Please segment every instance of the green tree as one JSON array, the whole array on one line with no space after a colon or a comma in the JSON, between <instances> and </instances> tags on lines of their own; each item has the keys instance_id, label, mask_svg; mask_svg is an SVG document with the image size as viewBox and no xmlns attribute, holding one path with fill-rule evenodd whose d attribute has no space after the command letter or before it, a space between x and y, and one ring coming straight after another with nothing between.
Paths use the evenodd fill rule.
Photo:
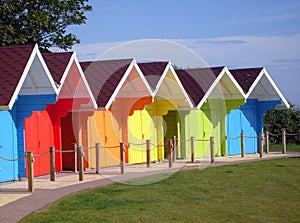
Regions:
<instances>
[{"instance_id":1,"label":"green tree","mask_svg":"<svg viewBox=\"0 0 300 223\"><path fill-rule=\"evenodd\" d=\"M33 44L38 43L41 49L46 50L50 47L55 46L66 50L72 47L75 43L79 43L80 41L74 34L66 32L66 28L71 25L77 25L84 24L86 20L85 12L93 10L91 6L86 3L90 0L1 0L0 5L0 12L1 16L0 23L0 45L16 45Z\"/></svg>"},{"instance_id":2,"label":"green tree","mask_svg":"<svg viewBox=\"0 0 300 223\"><path fill-rule=\"evenodd\" d=\"M287 135L287 142L290 143L299 143L299 138L300 136L296 133L300 133L300 110L295 108L292 105L290 109L276 109L270 110L265 114L264 119L264 129L268 131L273 134L278 134L282 133L282 130L285 129L287 133L288 134L296 134L298 135ZM276 137L270 136L271 143L272 142L278 143L281 142L281 135Z\"/></svg>"}]
</instances>

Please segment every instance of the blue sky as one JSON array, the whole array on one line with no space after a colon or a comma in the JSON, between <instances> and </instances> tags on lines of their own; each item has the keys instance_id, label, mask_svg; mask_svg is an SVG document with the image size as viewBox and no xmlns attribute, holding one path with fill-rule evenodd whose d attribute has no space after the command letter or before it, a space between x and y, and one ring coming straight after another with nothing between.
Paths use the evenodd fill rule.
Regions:
<instances>
[{"instance_id":1,"label":"blue sky","mask_svg":"<svg viewBox=\"0 0 300 223\"><path fill-rule=\"evenodd\" d=\"M165 0L141 0L115 1L89 0L94 10L86 14L88 19L86 24L78 26L73 26L68 29L79 37L82 43L74 47L80 60L88 60L93 59L110 48L128 41L147 39L161 39L178 43L200 55L209 66L225 65L231 68L265 66L279 88L289 101L300 105L300 1L294 0L262 0L258 1L216 0L187 0L183 1Z\"/></svg>"}]
</instances>

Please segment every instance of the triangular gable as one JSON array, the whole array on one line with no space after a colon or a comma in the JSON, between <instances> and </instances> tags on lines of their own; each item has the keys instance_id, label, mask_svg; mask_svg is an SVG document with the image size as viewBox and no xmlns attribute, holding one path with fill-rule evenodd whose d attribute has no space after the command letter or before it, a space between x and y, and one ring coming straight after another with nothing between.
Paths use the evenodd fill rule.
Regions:
<instances>
[{"instance_id":1,"label":"triangular gable","mask_svg":"<svg viewBox=\"0 0 300 223\"><path fill-rule=\"evenodd\" d=\"M152 91L150 86L135 60L133 60L132 65L133 63L133 67L129 70L129 74L128 75L124 75L124 79L121 82L121 87L119 91L115 93L111 99L109 100L113 100L116 98L135 98L152 97Z\"/></svg>"},{"instance_id":2,"label":"triangular gable","mask_svg":"<svg viewBox=\"0 0 300 223\"><path fill-rule=\"evenodd\" d=\"M234 77L244 90L246 99L249 98L249 99L254 98L260 100L282 100L282 101L287 108L291 107L272 79L268 73L265 68L244 68L242 69L231 69L230 71Z\"/></svg>"},{"instance_id":3,"label":"triangular gable","mask_svg":"<svg viewBox=\"0 0 300 223\"><path fill-rule=\"evenodd\" d=\"M88 83L91 88L92 93L97 102L98 108L108 110L119 91L134 65L134 59L124 59L120 60L95 61L83 62L79 62L85 75Z\"/></svg>"},{"instance_id":4,"label":"triangular gable","mask_svg":"<svg viewBox=\"0 0 300 223\"><path fill-rule=\"evenodd\" d=\"M44 53L43 56L50 71L52 76L55 81L58 88L58 97L66 99L83 98L91 98L94 108L98 108L97 107L96 103L91 91L84 74L79 63L75 52L59 52L57 53Z\"/></svg>"},{"instance_id":5,"label":"triangular gable","mask_svg":"<svg viewBox=\"0 0 300 223\"><path fill-rule=\"evenodd\" d=\"M182 81L183 85L192 99L194 104L199 110L207 99L243 99L245 96L241 88L232 76L226 67L205 67L203 68L196 68L180 70L176 70L181 81Z\"/></svg>"},{"instance_id":6,"label":"triangular gable","mask_svg":"<svg viewBox=\"0 0 300 223\"><path fill-rule=\"evenodd\" d=\"M178 100L183 99L187 102L189 107L192 108L193 104L182 84L170 62L150 62L146 63L138 63L138 65L143 73L143 74L151 87L153 95L156 99L163 98L161 99Z\"/></svg>"},{"instance_id":7,"label":"triangular gable","mask_svg":"<svg viewBox=\"0 0 300 223\"><path fill-rule=\"evenodd\" d=\"M0 55L1 60L0 77L1 82L0 99L0 109L12 109L15 101L18 95L26 95L57 94L57 92L54 81L52 78L39 50L37 45L26 45L22 46L12 46L0 47Z\"/></svg>"}]
</instances>

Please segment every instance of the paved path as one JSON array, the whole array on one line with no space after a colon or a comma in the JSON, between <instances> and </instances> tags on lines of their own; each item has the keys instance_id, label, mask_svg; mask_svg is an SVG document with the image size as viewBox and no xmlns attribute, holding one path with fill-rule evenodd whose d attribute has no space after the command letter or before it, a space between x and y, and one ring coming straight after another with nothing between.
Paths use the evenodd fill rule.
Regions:
<instances>
[{"instance_id":1,"label":"paved path","mask_svg":"<svg viewBox=\"0 0 300 223\"><path fill-rule=\"evenodd\" d=\"M36 177L34 183L35 191L31 193L27 191L27 181L23 180L19 182L1 183L0 186L0 222L3 223L5 222L12 223L16 222L32 212L43 208L66 195L80 191L110 184L116 182L121 182L129 184L147 184L167 178L169 175L181 170L195 169L197 168L202 169L209 167L259 160L258 155L247 155L246 157L242 158L238 156L232 157L217 157L214 163L210 165L209 160L203 159L195 163L191 163L182 161L177 161L172 168L167 167L169 162L153 163L149 169L143 164L126 166L125 172L124 176L120 174L120 168L116 167L106 168L102 169L100 174L96 174L93 169L84 174L84 181L78 182L78 175L70 172L57 173L55 182L50 182L49 176ZM276 153L264 154L264 159L269 159L287 157L300 157L300 153L288 153L286 154ZM144 176L150 176L142 179L135 179Z\"/></svg>"}]
</instances>

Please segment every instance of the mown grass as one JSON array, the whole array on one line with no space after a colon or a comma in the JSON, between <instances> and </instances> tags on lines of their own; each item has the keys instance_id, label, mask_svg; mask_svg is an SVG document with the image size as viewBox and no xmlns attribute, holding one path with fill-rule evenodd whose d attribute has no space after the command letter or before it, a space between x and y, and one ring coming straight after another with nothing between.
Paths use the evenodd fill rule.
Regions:
<instances>
[{"instance_id":1,"label":"mown grass","mask_svg":"<svg viewBox=\"0 0 300 223\"><path fill-rule=\"evenodd\" d=\"M286 145L286 148L287 152L300 152L300 145L298 144L292 143L290 143ZM282 152L282 144L278 144L272 143L269 145L269 148L270 152Z\"/></svg>"},{"instance_id":2,"label":"mown grass","mask_svg":"<svg viewBox=\"0 0 300 223\"><path fill-rule=\"evenodd\" d=\"M178 172L167 179L150 185L134 186L118 183L68 196L54 203L44 212L34 212L20 222L125 222L200 222L300 222L300 158L287 158L261 161L196 170ZM137 179L135 183L144 179Z\"/></svg>"}]
</instances>

